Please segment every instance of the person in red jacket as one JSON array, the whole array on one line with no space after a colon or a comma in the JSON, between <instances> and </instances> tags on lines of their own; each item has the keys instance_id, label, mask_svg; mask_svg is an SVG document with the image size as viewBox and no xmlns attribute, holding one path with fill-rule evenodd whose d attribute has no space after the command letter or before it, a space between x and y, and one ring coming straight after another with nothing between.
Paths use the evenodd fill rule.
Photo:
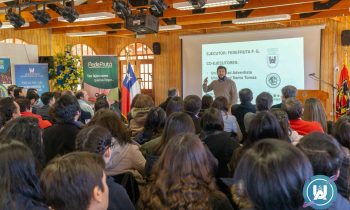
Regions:
<instances>
[{"instance_id":1,"label":"person in red jacket","mask_svg":"<svg viewBox=\"0 0 350 210\"><path fill-rule=\"evenodd\" d=\"M305 135L316 131L323 133L324 133L321 124L317 122L313 122L305 121L301 119L303 112L303 107L301 103L298 99L294 98L287 98L282 105L282 109L287 112L290 125L291 128L296 131L301 135Z\"/></svg>"},{"instance_id":2,"label":"person in red jacket","mask_svg":"<svg viewBox=\"0 0 350 210\"><path fill-rule=\"evenodd\" d=\"M39 120L39 124L40 128L44 129L48 127L52 126L51 122L47 120L43 120L41 116L36 114L33 114L32 111L31 103L29 99L23 98L20 98L16 99L16 101L18 104L20 108L21 116L29 116L37 118Z\"/></svg>"}]
</instances>

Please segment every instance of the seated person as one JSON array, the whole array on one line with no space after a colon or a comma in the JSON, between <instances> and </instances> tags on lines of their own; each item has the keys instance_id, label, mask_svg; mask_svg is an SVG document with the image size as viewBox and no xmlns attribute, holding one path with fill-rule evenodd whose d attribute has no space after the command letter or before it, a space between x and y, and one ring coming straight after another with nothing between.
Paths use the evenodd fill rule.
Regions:
<instances>
[{"instance_id":1,"label":"seated person","mask_svg":"<svg viewBox=\"0 0 350 210\"><path fill-rule=\"evenodd\" d=\"M45 120L50 120L48 121L53 122L53 120L52 116L50 116L49 112L50 108L54 105L55 101L54 93L50 92L46 92L41 95L41 100L43 104L43 106L37 109L37 113L36 114L40 115Z\"/></svg>"}]
</instances>

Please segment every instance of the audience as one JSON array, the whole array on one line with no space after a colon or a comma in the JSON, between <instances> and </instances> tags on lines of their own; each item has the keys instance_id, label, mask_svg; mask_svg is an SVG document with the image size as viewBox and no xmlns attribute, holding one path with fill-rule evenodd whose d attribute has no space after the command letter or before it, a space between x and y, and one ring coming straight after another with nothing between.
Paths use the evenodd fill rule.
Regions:
<instances>
[{"instance_id":1,"label":"audience","mask_svg":"<svg viewBox=\"0 0 350 210\"><path fill-rule=\"evenodd\" d=\"M28 89L26 97L30 102L30 104L32 108L32 113L37 114L37 109L40 107L38 103L39 102L40 96L38 94L36 89Z\"/></svg>"},{"instance_id":2,"label":"audience","mask_svg":"<svg viewBox=\"0 0 350 210\"><path fill-rule=\"evenodd\" d=\"M236 137L238 141L241 141L243 136L238 123L235 116L232 115L228 113L228 108L229 110L228 103L226 97L220 96L213 101L212 107L216 108L219 110L220 110L223 120L224 124L224 131L228 132L232 134Z\"/></svg>"},{"instance_id":3,"label":"audience","mask_svg":"<svg viewBox=\"0 0 350 210\"><path fill-rule=\"evenodd\" d=\"M55 103L55 100L54 93L50 92L46 92L42 94L41 97L40 97L43 104L44 105L37 109L37 114L41 116L43 120L50 120L48 121L53 122L53 118L52 117L49 113L50 109L52 108Z\"/></svg>"},{"instance_id":4,"label":"audience","mask_svg":"<svg viewBox=\"0 0 350 210\"><path fill-rule=\"evenodd\" d=\"M205 110L211 107L211 106L213 102L213 97L211 95L205 94L207 95L203 95L202 100L202 104L201 109L199 115L199 117L201 117Z\"/></svg>"},{"instance_id":5,"label":"audience","mask_svg":"<svg viewBox=\"0 0 350 210\"><path fill-rule=\"evenodd\" d=\"M48 164L41 174L40 180L45 199L47 203L52 209L57 210L107 210L109 199L109 190L106 181L106 176L103 170L104 166L104 163L101 157L95 154L86 152L72 152L74 153L67 154L61 157L57 157Z\"/></svg>"},{"instance_id":6,"label":"audience","mask_svg":"<svg viewBox=\"0 0 350 210\"><path fill-rule=\"evenodd\" d=\"M233 209L225 196L216 189L212 158L205 148L205 147L196 135L183 133L179 135L172 137L162 153L152 172L151 179L141 195L141 199L139 203L139 209L149 210L162 209L179 209L196 210L200 209L227 210Z\"/></svg>"},{"instance_id":7,"label":"audience","mask_svg":"<svg viewBox=\"0 0 350 210\"><path fill-rule=\"evenodd\" d=\"M188 114L192 119L195 126L196 131L196 134L199 134L201 130L200 121L200 119L198 115L201 108L201 100L199 96L193 95L189 95L185 97L184 102L184 112Z\"/></svg>"},{"instance_id":8,"label":"audience","mask_svg":"<svg viewBox=\"0 0 350 210\"><path fill-rule=\"evenodd\" d=\"M14 85L9 85L7 88L8 96L14 98L14 89L18 86Z\"/></svg>"},{"instance_id":9,"label":"audience","mask_svg":"<svg viewBox=\"0 0 350 210\"><path fill-rule=\"evenodd\" d=\"M317 175L324 175L330 177L335 177L337 180L341 174L341 170L349 170L349 168L342 168L342 162L344 157L340 147L338 143L328 135L317 132L307 135L302 138L297 146L309 159L312 165L314 174ZM337 210L341 210L350 209L349 197L344 197L339 193L342 192L347 196L349 187L349 174L347 173L347 177L342 177L348 181L344 182L336 182L338 190L339 188L337 198L331 209Z\"/></svg>"},{"instance_id":10,"label":"audience","mask_svg":"<svg viewBox=\"0 0 350 210\"><path fill-rule=\"evenodd\" d=\"M298 99L292 98L287 98L282 105L282 109L288 114L289 124L290 122L290 127L301 135L306 135L310 133L315 131L324 132L320 123L316 122L311 122L302 120L301 118L303 114L303 107L301 103Z\"/></svg>"},{"instance_id":11,"label":"audience","mask_svg":"<svg viewBox=\"0 0 350 210\"><path fill-rule=\"evenodd\" d=\"M112 136L108 129L102 127L97 125L93 125L83 128L78 134L76 140L76 146L77 150L81 151L85 151L93 153L99 154L107 165L111 157L112 149L111 151L112 143ZM111 176L107 176L106 182L109 189L109 201L108 210L133 210L134 207L130 200L126 191L123 187L115 182Z\"/></svg>"},{"instance_id":12,"label":"audience","mask_svg":"<svg viewBox=\"0 0 350 210\"><path fill-rule=\"evenodd\" d=\"M169 116L173 113L176 112L183 112L184 110L184 102L182 98L178 96L176 96L172 98L168 103L166 109L166 115Z\"/></svg>"},{"instance_id":13,"label":"audience","mask_svg":"<svg viewBox=\"0 0 350 210\"><path fill-rule=\"evenodd\" d=\"M96 112L101 109L109 109L110 107L109 103L107 99L106 95L103 94L99 95L99 98L98 96L94 105L94 108L95 112Z\"/></svg>"},{"instance_id":14,"label":"audience","mask_svg":"<svg viewBox=\"0 0 350 210\"><path fill-rule=\"evenodd\" d=\"M309 98L305 100L303 116L302 117L303 120L313 122L319 122L321 125L324 132L327 133L328 129L327 128L327 119L326 114L324 108L319 99L315 98Z\"/></svg>"},{"instance_id":15,"label":"audience","mask_svg":"<svg viewBox=\"0 0 350 210\"><path fill-rule=\"evenodd\" d=\"M78 91L75 95L78 100L79 104L81 110L86 112L90 113L91 117L94 115L94 111L91 106L88 102L89 101L89 97L86 91L82 90L80 91Z\"/></svg>"},{"instance_id":16,"label":"audience","mask_svg":"<svg viewBox=\"0 0 350 210\"><path fill-rule=\"evenodd\" d=\"M16 99L19 98L25 98L26 96L26 90L22 87L18 87L17 85L14 89L14 96Z\"/></svg>"},{"instance_id":17,"label":"audience","mask_svg":"<svg viewBox=\"0 0 350 210\"><path fill-rule=\"evenodd\" d=\"M170 100L174 97L178 96L179 94L178 95L178 90L175 88L169 88L168 91L168 96L166 100L159 105L159 107L163 109L165 112L166 110L166 109Z\"/></svg>"},{"instance_id":18,"label":"audience","mask_svg":"<svg viewBox=\"0 0 350 210\"><path fill-rule=\"evenodd\" d=\"M1 123L1 127L8 121L12 119L14 119L21 116L20 109L19 105L16 103L12 97L6 97L0 99L0 113Z\"/></svg>"},{"instance_id":19,"label":"audience","mask_svg":"<svg viewBox=\"0 0 350 210\"><path fill-rule=\"evenodd\" d=\"M31 150L23 144L15 140L7 139L0 140L0 209L5 210L49 210L45 203L44 197L40 188L39 179L37 176L35 166L35 161Z\"/></svg>"},{"instance_id":20,"label":"audience","mask_svg":"<svg viewBox=\"0 0 350 210\"><path fill-rule=\"evenodd\" d=\"M281 109L282 107L283 102L287 99L290 98L295 98L297 94L297 88L291 85L288 85L286 86L281 89L282 96L281 94L282 103L278 104L272 106L271 108L277 108Z\"/></svg>"},{"instance_id":21,"label":"audience","mask_svg":"<svg viewBox=\"0 0 350 210\"><path fill-rule=\"evenodd\" d=\"M292 145L279 140L269 139L258 142L250 149L245 152L238 165L234 175L235 185L232 187L233 199L238 205L240 209L263 210L294 210L301 209L304 202L302 191L306 180L312 177L313 173L311 164L307 157L300 151Z\"/></svg>"},{"instance_id":22,"label":"audience","mask_svg":"<svg viewBox=\"0 0 350 210\"><path fill-rule=\"evenodd\" d=\"M240 104L236 104L231 107L231 112L236 118L241 130L243 134L243 138L245 139L247 135L246 129L244 125L244 118L245 114L251 112L251 113L255 113L256 111L256 107L251 102L253 99L253 95L252 91L248 88L244 88L239 91L239 98L241 103Z\"/></svg>"}]
</instances>

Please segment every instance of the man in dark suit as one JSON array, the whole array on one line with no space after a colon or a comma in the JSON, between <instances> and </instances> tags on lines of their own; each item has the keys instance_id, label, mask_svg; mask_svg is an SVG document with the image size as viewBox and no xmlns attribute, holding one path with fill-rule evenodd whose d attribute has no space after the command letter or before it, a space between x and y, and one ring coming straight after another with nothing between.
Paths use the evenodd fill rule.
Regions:
<instances>
[{"instance_id":1,"label":"man in dark suit","mask_svg":"<svg viewBox=\"0 0 350 210\"><path fill-rule=\"evenodd\" d=\"M286 99L291 98L295 98L297 94L297 88L291 85L286 85L288 86L283 87L281 91L282 95L281 97L282 101L282 103L278 104L272 106L271 108L277 108L281 109L282 108L282 104Z\"/></svg>"}]
</instances>

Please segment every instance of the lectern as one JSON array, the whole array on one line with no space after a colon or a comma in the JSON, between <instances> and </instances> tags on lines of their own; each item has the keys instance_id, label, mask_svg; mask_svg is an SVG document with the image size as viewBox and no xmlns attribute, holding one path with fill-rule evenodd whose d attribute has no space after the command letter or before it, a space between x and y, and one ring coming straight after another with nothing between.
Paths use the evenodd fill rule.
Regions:
<instances>
[{"instance_id":1,"label":"lectern","mask_svg":"<svg viewBox=\"0 0 350 210\"><path fill-rule=\"evenodd\" d=\"M332 108L328 106L331 105L327 103L327 101L329 97L329 93L321 90L298 90L297 95L297 99L298 99L304 104L306 99L311 98L318 98L321 102L327 114L328 112L329 114L328 110L332 110Z\"/></svg>"}]
</instances>

